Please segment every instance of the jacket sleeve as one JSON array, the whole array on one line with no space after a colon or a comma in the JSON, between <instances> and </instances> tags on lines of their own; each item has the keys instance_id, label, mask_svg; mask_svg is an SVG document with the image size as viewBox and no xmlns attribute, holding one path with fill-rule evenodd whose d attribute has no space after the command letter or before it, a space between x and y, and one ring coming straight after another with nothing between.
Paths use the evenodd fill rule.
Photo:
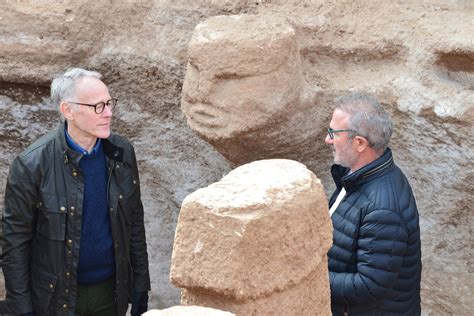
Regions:
<instances>
[{"instance_id":1,"label":"jacket sleeve","mask_svg":"<svg viewBox=\"0 0 474 316\"><path fill-rule=\"evenodd\" d=\"M134 150L132 149L132 164L133 176L137 183L138 187L131 198L134 203L131 203L132 211L131 239L130 248L130 254L133 273L133 289L137 292L142 292L150 290L150 282L148 258L144 222L144 212L141 197L139 177L137 164Z\"/></svg>"},{"instance_id":2,"label":"jacket sleeve","mask_svg":"<svg viewBox=\"0 0 474 316\"><path fill-rule=\"evenodd\" d=\"M408 234L407 229L399 215L393 211L381 209L373 211L365 216L361 225L359 233L359 238L356 246L357 270L355 273L344 273L330 272L330 276L331 298L333 302L349 304L364 304L382 299L393 286L397 279L402 263L407 246Z\"/></svg>"},{"instance_id":3,"label":"jacket sleeve","mask_svg":"<svg viewBox=\"0 0 474 316\"><path fill-rule=\"evenodd\" d=\"M5 280L6 296L6 300L0 304L0 309L6 309L5 312L23 314L33 310L29 285L30 243L33 237L36 224L36 211L37 191L31 171L25 166L25 163L18 156L14 161L10 169L5 192L5 202L2 220L4 242L2 252L3 265L2 267Z\"/></svg>"}]
</instances>

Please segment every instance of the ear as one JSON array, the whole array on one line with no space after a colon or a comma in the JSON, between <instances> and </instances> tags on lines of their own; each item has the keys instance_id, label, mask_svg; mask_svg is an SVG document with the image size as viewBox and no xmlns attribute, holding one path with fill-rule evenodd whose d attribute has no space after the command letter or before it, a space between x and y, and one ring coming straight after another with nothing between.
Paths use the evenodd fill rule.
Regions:
<instances>
[{"instance_id":1,"label":"ear","mask_svg":"<svg viewBox=\"0 0 474 316\"><path fill-rule=\"evenodd\" d=\"M357 152L361 153L365 151L368 147L369 149L369 144L368 140L364 137L360 136L355 136L354 139Z\"/></svg>"},{"instance_id":2,"label":"ear","mask_svg":"<svg viewBox=\"0 0 474 316\"><path fill-rule=\"evenodd\" d=\"M73 115L73 111L71 105L68 103L63 101L63 102L60 103L60 111L63 115L66 120L73 120L74 116Z\"/></svg>"}]
</instances>

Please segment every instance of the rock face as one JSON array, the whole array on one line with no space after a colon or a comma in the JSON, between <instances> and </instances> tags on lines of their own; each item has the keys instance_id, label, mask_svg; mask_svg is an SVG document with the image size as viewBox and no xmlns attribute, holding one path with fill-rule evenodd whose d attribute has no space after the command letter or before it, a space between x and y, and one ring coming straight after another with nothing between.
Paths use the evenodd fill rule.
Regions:
<instances>
[{"instance_id":1,"label":"rock face","mask_svg":"<svg viewBox=\"0 0 474 316\"><path fill-rule=\"evenodd\" d=\"M329 173L332 153L322 145L331 112L328 102L348 90L364 90L374 93L385 105L394 119L395 129L391 145L397 163L409 178L414 189L420 211L423 254L422 299L423 313L427 315L449 314L467 315L474 309L474 257L472 231L474 220L473 128L474 44L474 3L465 0L400 2L342 1L298 1L294 3L266 1L86 1L0 1L0 184L0 208L2 208L6 175L13 157L36 138L57 124L57 111L49 102L49 84L53 76L69 67L79 66L100 71L114 96L119 98L113 129L129 138L135 146L140 169L152 281L150 308L162 308L179 304L179 291L169 283L171 251L178 212L185 195L218 180L235 165L257 159L283 157L301 161L317 174L329 192L333 187ZM268 46L255 63L248 61L243 65L257 65L263 59L282 61L280 76L298 79L301 71L304 80L293 80L273 91L292 86L301 99L280 109L288 118L269 112L255 132L266 141L254 138L250 129L213 138L189 127L181 111L182 89L188 62L187 49L196 26L215 15L254 15L264 18L251 24L262 30L260 35L237 34L234 43L250 45L252 35L263 44L270 38L277 40L274 46ZM274 56L279 47L287 47L291 59ZM232 73L218 84L232 84ZM292 28L295 33L283 35L282 30ZM268 130L274 137L265 136L262 130ZM223 62L224 58L214 54L216 61ZM246 113L249 126L255 124ZM310 100L310 106L299 100ZM286 132L278 124L286 124ZM235 59L242 62L241 53ZM297 114L288 110L298 108ZM244 143L233 142L232 137ZM289 153L286 147L296 149Z\"/></svg>"},{"instance_id":2,"label":"rock face","mask_svg":"<svg viewBox=\"0 0 474 316\"><path fill-rule=\"evenodd\" d=\"M220 181L187 196L183 202L178 221L172 259L171 279L174 284L182 289L182 304L187 305L200 305L231 311L239 315L330 315L330 297L326 254L331 244L332 232L327 203L322 184L316 176L303 165L295 161L274 159L253 162L234 169Z\"/></svg>"}]
</instances>

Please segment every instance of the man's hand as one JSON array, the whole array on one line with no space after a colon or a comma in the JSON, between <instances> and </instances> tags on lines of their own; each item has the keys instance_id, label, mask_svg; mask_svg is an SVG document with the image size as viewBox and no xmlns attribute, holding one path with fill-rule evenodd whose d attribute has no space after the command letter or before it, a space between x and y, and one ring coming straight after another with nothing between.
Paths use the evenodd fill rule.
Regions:
<instances>
[{"instance_id":1,"label":"man's hand","mask_svg":"<svg viewBox=\"0 0 474 316\"><path fill-rule=\"evenodd\" d=\"M147 311L148 301L148 292L138 292L134 291L133 294L133 299L132 303L131 316L139 316Z\"/></svg>"}]
</instances>

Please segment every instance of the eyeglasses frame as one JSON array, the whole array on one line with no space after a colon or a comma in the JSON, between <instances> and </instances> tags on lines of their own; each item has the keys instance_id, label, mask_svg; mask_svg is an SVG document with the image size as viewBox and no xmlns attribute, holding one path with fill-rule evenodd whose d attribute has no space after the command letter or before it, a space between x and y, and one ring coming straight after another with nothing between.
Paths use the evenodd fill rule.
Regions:
<instances>
[{"instance_id":1,"label":"eyeglasses frame","mask_svg":"<svg viewBox=\"0 0 474 316\"><path fill-rule=\"evenodd\" d=\"M331 128L329 128L328 127L327 132L331 140L334 140L334 133L343 132L356 132L353 130L349 129L345 129L335 130Z\"/></svg>"},{"instance_id":2,"label":"eyeglasses frame","mask_svg":"<svg viewBox=\"0 0 474 316\"><path fill-rule=\"evenodd\" d=\"M105 102L102 101L95 104L90 104L82 103L71 101L66 101L66 102L85 106L94 107L94 110L96 114L100 114L104 111L106 106L107 106L112 110L115 108L116 104L118 101L118 99L114 98L110 99ZM104 104L104 106L101 112L97 112L97 106L100 104ZM110 105L109 104L110 101L113 101L113 105L112 106Z\"/></svg>"}]
</instances>

